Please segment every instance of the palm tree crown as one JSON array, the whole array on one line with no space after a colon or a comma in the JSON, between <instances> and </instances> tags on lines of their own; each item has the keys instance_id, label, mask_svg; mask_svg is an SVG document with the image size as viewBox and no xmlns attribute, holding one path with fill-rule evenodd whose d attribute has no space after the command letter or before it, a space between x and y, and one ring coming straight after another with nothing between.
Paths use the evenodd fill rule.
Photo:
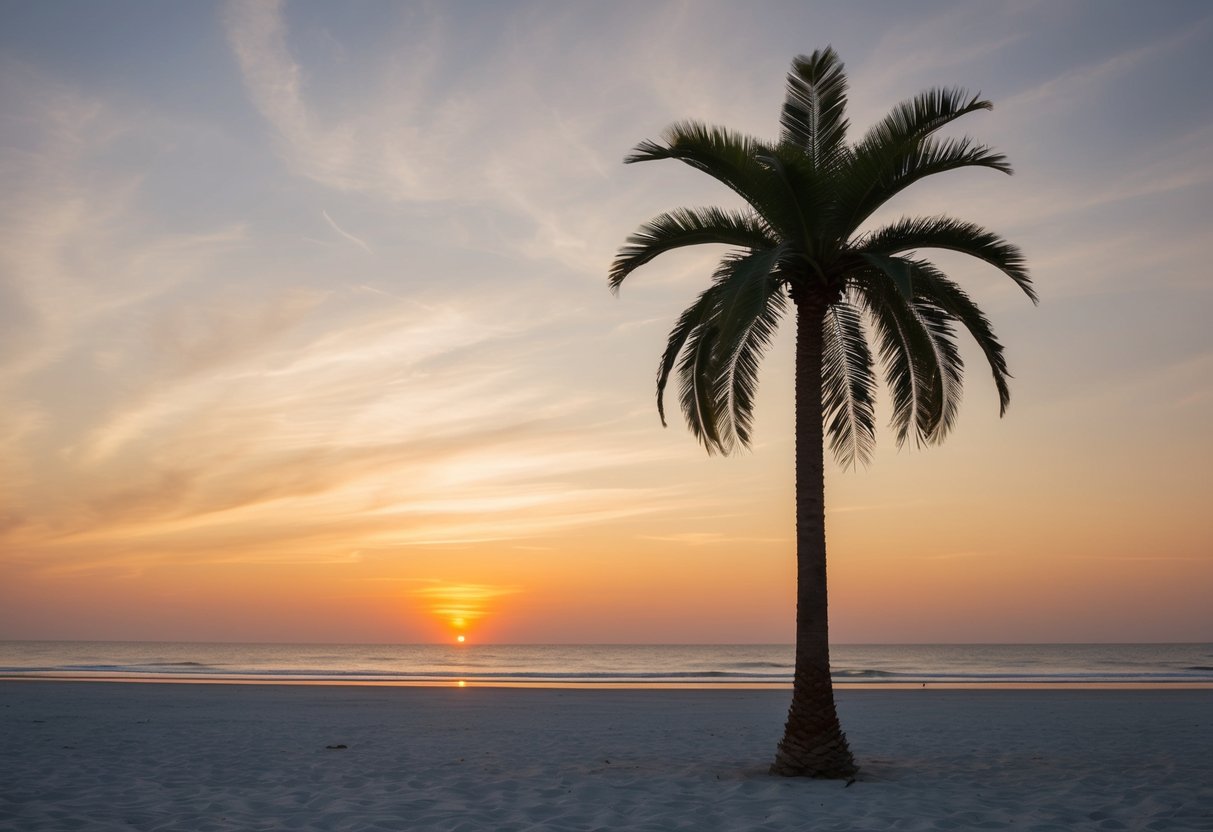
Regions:
<instances>
[{"instance_id":1,"label":"palm tree crown","mask_svg":"<svg viewBox=\"0 0 1213 832\"><path fill-rule=\"evenodd\" d=\"M1009 401L1008 372L1002 348L984 314L961 288L919 252L927 248L973 255L1000 270L1036 301L1023 256L1016 247L978 225L944 216L904 219L867 231L866 224L879 208L911 184L927 176L970 166L1012 172L1004 156L967 138L938 138L937 131L964 115L991 107L989 102L955 88L931 89L899 105L854 144L847 142L846 76L836 52L830 47L792 61L778 142L773 143L691 121L669 127L662 143L642 141L624 162L677 159L716 178L743 199L743 209L681 208L654 217L629 237L610 269L610 287L615 291L631 272L669 250L706 243L728 245L709 285L676 321L657 369L657 406L664 425L664 391L672 372L678 373L680 404L692 432L710 452L727 453L750 442L759 361L783 315L794 308L797 329L795 385L797 606L795 672L791 708L772 771L781 774L850 778L858 770L836 715L829 668L824 517L824 444L846 465L869 461L875 439L875 367L878 360L892 399L892 421L898 442L935 443L955 424L964 369L955 334L961 326L974 338L989 363L1003 413Z\"/></svg>"},{"instance_id":2,"label":"palm tree crown","mask_svg":"<svg viewBox=\"0 0 1213 832\"><path fill-rule=\"evenodd\" d=\"M943 216L900 220L868 232L860 230L875 211L911 184L931 174L977 165L1011 173L1005 156L967 138L939 139L933 134L958 117L993 105L960 89L932 89L900 104L853 145L846 142L846 76L836 53L830 47L793 61L777 144L695 122L677 123L667 130L664 144L642 141L624 162L675 158L718 179L744 199L746 209L684 208L660 214L630 236L611 267L610 285L615 291L632 271L671 249L705 243L729 245L710 285L676 322L661 360L657 377L658 407L664 424L663 394L671 372L678 368L680 401L692 433L711 451L726 452L750 442L758 363L790 299L821 308L824 337L823 391L830 447L844 465L869 460L874 441L874 361L863 322L868 321L893 400L893 422L898 442L935 443L953 426L960 398L963 364L954 338L957 324L968 330L988 360L1004 413L1009 399L1007 365L986 317L961 288L917 251L942 248L972 255L1000 269L1036 301L1023 257L1016 247L977 225Z\"/></svg>"}]
</instances>

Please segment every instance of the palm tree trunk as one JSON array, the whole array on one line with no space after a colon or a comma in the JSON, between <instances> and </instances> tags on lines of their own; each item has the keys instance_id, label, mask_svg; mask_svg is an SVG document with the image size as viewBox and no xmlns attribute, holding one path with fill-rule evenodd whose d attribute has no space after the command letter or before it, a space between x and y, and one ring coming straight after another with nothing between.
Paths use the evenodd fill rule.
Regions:
<instances>
[{"instance_id":1,"label":"palm tree trunk","mask_svg":"<svg viewBox=\"0 0 1213 832\"><path fill-rule=\"evenodd\" d=\"M795 422L797 585L796 645L793 695L784 734L771 769L771 774L828 778L850 778L858 771L837 717L830 674L827 608L826 555L824 519L824 449L822 381L823 323L826 307L823 300L795 295L797 326L795 382Z\"/></svg>"}]
</instances>

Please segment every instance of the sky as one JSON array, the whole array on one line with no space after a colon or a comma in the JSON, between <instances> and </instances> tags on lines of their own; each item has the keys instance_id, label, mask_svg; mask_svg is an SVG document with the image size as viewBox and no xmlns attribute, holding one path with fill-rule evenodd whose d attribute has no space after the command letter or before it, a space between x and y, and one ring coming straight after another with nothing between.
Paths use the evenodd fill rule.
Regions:
<instances>
[{"instance_id":1,"label":"sky","mask_svg":"<svg viewBox=\"0 0 1213 832\"><path fill-rule=\"evenodd\" d=\"M0 12L0 638L336 642L591 643L788 643L794 636L791 320L763 362L752 450L728 458L704 454L676 415L663 430L655 409L653 375L670 326L708 281L722 249L671 253L636 272L613 298L605 274L624 238L650 216L678 206L739 204L716 181L675 162L623 166L623 155L676 120L694 118L774 139L790 59L832 43L849 70L852 138L898 102L928 87L963 86L995 103L955 128L1008 154L1016 174L964 170L916 184L876 218L947 214L985 225L1023 248L1042 300L1036 308L995 269L948 254L934 258L982 304L1007 348L1013 399L1004 419L982 358L966 344L969 372L959 425L942 447L898 449L882 409L877 454L866 468L826 467L832 639L840 643L1213 641L1213 434L1213 286L1206 247L1213 200L1213 11L1206 2L677 2L44 3L2 1Z\"/></svg>"}]
</instances>

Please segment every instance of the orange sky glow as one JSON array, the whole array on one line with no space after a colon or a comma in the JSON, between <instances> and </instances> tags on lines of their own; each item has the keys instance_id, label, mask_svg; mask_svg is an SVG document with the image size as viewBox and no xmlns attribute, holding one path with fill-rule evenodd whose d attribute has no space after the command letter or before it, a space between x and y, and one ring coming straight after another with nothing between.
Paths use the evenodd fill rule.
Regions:
<instances>
[{"instance_id":1,"label":"orange sky glow","mask_svg":"<svg viewBox=\"0 0 1213 832\"><path fill-rule=\"evenodd\" d=\"M991 268L942 255L938 260L989 313L1015 374L1005 419L979 355L968 353L965 401L956 432L937 449L896 448L884 413L874 462L856 471L827 464L827 518L833 640L847 643L1213 641L1213 430L1213 288L1205 254L1213 196L1213 18L1202 4L955 7L943 3L889 4L881 19L830 2L774 6L760 19L729 3L698 17L679 4L655 5L644 27L612 4L523 4L303 6L286 3L75 7L75 16L7 6L0 35L0 435L0 639L453 643L788 643L793 637L792 323L786 322L763 366L753 450L729 458L707 457L674 414L663 431L653 401L653 374L670 326L708 280L719 251L673 253L635 273L615 298L607 292L606 268L628 233L657 212L683 205L734 204L727 190L678 165L623 166L628 148L687 116L773 136L789 59L832 42L850 71L852 133L926 86L963 84L996 103L963 127L1010 156L1016 176L967 171L909 192L877 219L946 212L991 228L1024 248L1042 299L1036 309ZM1142 99L1140 124L1123 123L1125 90ZM755 46L743 67L729 61L737 37Z\"/></svg>"}]
</instances>

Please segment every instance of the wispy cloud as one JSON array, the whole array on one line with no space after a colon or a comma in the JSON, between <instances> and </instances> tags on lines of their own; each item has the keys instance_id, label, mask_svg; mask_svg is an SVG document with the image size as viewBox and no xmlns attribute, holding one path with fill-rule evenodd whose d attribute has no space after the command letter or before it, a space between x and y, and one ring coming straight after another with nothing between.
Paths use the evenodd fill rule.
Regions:
<instances>
[{"instance_id":1,"label":"wispy cloud","mask_svg":"<svg viewBox=\"0 0 1213 832\"><path fill-rule=\"evenodd\" d=\"M953 78L964 74L961 70L1008 51L1026 38L1025 33L1009 27L1000 28L989 25L991 15L999 13L988 8L950 6L945 11L907 25L900 25L885 34L872 46L869 63L854 66L853 78L857 89L862 89L865 102L885 98L880 107L855 110L859 126L882 116L891 99L899 100L915 93L921 85L939 86L941 77ZM938 49L941 36L954 44L955 49Z\"/></svg>"},{"instance_id":2,"label":"wispy cloud","mask_svg":"<svg viewBox=\"0 0 1213 832\"><path fill-rule=\"evenodd\" d=\"M322 210L322 215L332 229L342 237L360 248L368 254L374 254L369 245L362 239L350 233L337 224L335 220L328 214L327 210Z\"/></svg>"},{"instance_id":3,"label":"wispy cloud","mask_svg":"<svg viewBox=\"0 0 1213 832\"><path fill-rule=\"evenodd\" d=\"M924 554L923 557L929 560L958 560L988 557L993 553L979 550L965 550L960 551Z\"/></svg>"},{"instance_id":4,"label":"wispy cloud","mask_svg":"<svg viewBox=\"0 0 1213 832\"><path fill-rule=\"evenodd\" d=\"M618 66L619 56L606 50L583 63L536 63L536 50L500 44L491 56L480 56L495 67L487 76L456 71L465 58L444 17L417 11L406 26L397 23L402 44L397 54L372 65L373 80L362 93L361 106L352 112L309 92L310 70L289 49L290 7L277 2L254 4L229 2L224 15L227 36L252 101L275 133L282 156L295 173L342 193L355 193L399 203L447 205L468 214L468 208L488 208L501 213L489 226L480 223L458 236L466 219L454 214L449 231L454 243L562 266L599 278L610 257L618 214L628 211L625 193L607 193L602 187L612 171L620 170L623 153L639 139L607 110L585 109L582 83L593 83L608 64ZM545 14L528 29L528 38L563 45L576 22ZM650 97L663 75L634 79L637 92Z\"/></svg>"},{"instance_id":5,"label":"wispy cloud","mask_svg":"<svg viewBox=\"0 0 1213 832\"><path fill-rule=\"evenodd\" d=\"M702 546L720 544L758 543L785 542L791 538L771 537L738 536L717 532L685 532L666 535L644 535L641 539L692 546Z\"/></svg>"},{"instance_id":6,"label":"wispy cloud","mask_svg":"<svg viewBox=\"0 0 1213 832\"><path fill-rule=\"evenodd\" d=\"M925 500L909 500L890 503L870 504L852 504L826 507L826 514L841 514L874 511L885 511L893 509L897 510L917 507L931 504Z\"/></svg>"},{"instance_id":7,"label":"wispy cloud","mask_svg":"<svg viewBox=\"0 0 1213 832\"><path fill-rule=\"evenodd\" d=\"M8 407L0 432L0 539L28 567L80 574L91 570L133 574L161 563L360 563L351 552L399 552L402 548L473 541L530 540L671 507L684 497L668 489L596 485L593 472L650 464L663 453L618 431L602 434L597 392L565 389L570 371L544 377L554 359L531 338L572 313L557 298L541 302L509 285L481 284L473 294L441 274L421 292L394 278L392 265L344 279L352 261L310 263L308 255L252 238L250 217L214 229L163 230L150 221L145 179L137 164L97 169L93 161L129 130L170 152L179 130L169 121L149 126L101 99L89 99L30 76L10 98L46 136L27 150L6 149L5 170L22 170L4 205L1 284L19 314L0 379ZM299 70L283 63L279 9L244 9L241 19L269 43L269 58L252 50L244 57L254 82L280 97L263 103L293 140L311 141ZM335 233L363 253L371 245L316 208ZM317 139L303 163L323 157L328 140Z\"/></svg>"},{"instance_id":8,"label":"wispy cloud","mask_svg":"<svg viewBox=\"0 0 1213 832\"><path fill-rule=\"evenodd\" d=\"M478 129L476 113L468 108L459 94L433 99L429 91L445 41L440 18L418 13L399 55L379 66L385 98L367 100L355 115L327 109L309 98L308 70L296 60L288 44L287 7L278 0L262 3L229 2L223 16L229 42L253 103L277 134L284 157L297 173L339 191L367 193L393 200L442 200L466 197L473 177L471 170L460 176L450 176L458 169L450 142L464 131Z\"/></svg>"},{"instance_id":9,"label":"wispy cloud","mask_svg":"<svg viewBox=\"0 0 1213 832\"><path fill-rule=\"evenodd\" d=\"M999 108L1011 114L1030 112L1038 119L1043 109L1059 109L1069 107L1076 97L1090 94L1092 88L1118 80L1124 75L1139 69L1146 62L1175 55L1207 35L1213 25L1213 17L1208 17L1193 26L1186 26L1169 35L1147 43L1136 45L1110 56L1082 65L1068 69L1060 74L1000 102Z\"/></svg>"}]
</instances>

